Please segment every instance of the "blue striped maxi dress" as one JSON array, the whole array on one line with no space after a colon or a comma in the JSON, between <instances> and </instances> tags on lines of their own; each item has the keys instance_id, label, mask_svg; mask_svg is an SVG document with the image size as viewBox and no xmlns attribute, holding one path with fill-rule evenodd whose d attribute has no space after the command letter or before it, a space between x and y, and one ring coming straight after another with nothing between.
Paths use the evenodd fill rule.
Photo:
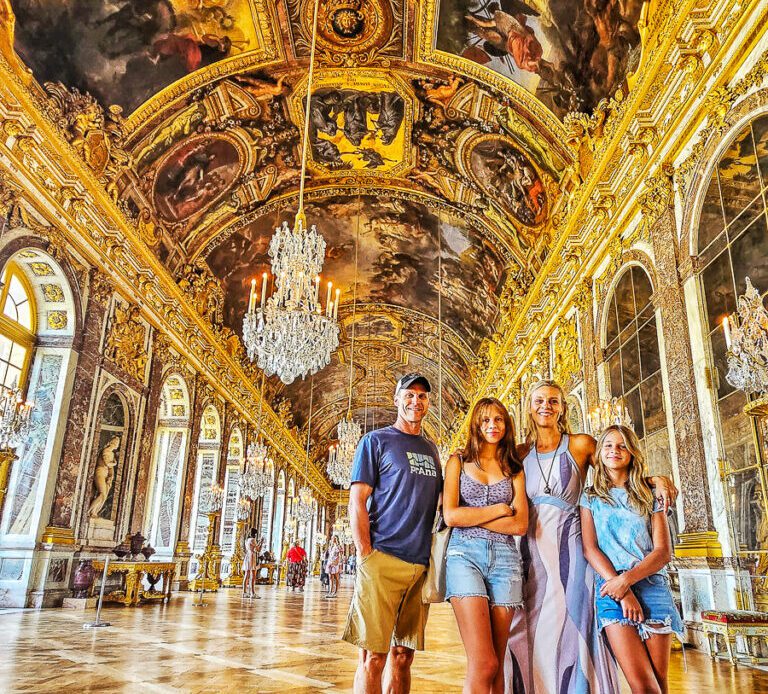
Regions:
<instances>
[{"instance_id":1,"label":"blue striped maxi dress","mask_svg":"<svg viewBox=\"0 0 768 694\"><path fill-rule=\"evenodd\" d=\"M530 502L529 529L521 543L524 577L524 609L516 611L513 618L505 661L506 694L615 694L619 692L616 664L603 637L599 634L594 613L594 573L584 557L578 504L583 485L578 467L568 449L569 437L565 434L558 451L540 454L538 463L533 448L525 458L526 489ZM545 492L547 474L551 493Z\"/></svg>"}]
</instances>

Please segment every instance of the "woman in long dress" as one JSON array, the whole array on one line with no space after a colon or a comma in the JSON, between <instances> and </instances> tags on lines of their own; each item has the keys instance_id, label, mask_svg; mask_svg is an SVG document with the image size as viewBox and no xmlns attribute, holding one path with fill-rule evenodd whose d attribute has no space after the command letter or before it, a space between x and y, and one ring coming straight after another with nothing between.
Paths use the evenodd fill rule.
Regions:
<instances>
[{"instance_id":1,"label":"woman in long dress","mask_svg":"<svg viewBox=\"0 0 768 694\"><path fill-rule=\"evenodd\" d=\"M527 442L521 447L530 507L528 532L521 543L525 582L524 595L525 609L517 611L513 618L505 663L506 691L516 694L616 694L619 690L616 664L597 628L594 613L594 573L584 558L578 505L589 465L594 464L595 439L587 434L569 435L565 395L560 385L550 381L541 381L534 386L527 401L528 425ZM659 496L668 505L678 492L667 478L652 478Z\"/></svg>"}]
</instances>

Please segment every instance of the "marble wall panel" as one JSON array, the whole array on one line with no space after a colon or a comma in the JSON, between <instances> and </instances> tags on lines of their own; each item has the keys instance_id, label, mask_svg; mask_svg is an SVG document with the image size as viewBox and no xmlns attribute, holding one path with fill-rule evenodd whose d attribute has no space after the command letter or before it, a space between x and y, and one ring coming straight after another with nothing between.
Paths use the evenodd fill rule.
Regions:
<instances>
[{"instance_id":1,"label":"marble wall panel","mask_svg":"<svg viewBox=\"0 0 768 694\"><path fill-rule=\"evenodd\" d=\"M82 452L86 443L86 425L94 382L99 369L101 359L100 346L106 312L106 301L92 300L88 305L84 321L81 349L77 365L59 466L50 518L49 525L62 528L71 528L74 518L73 501L76 497L77 484L82 460Z\"/></svg>"},{"instance_id":2,"label":"marble wall panel","mask_svg":"<svg viewBox=\"0 0 768 694\"><path fill-rule=\"evenodd\" d=\"M30 432L27 440L16 464L17 472L15 487L9 511L7 533L22 535L29 533L32 526L32 513L35 505L36 495L48 440L55 397L60 376L63 359L62 354L44 354L42 358L35 385L29 396L35 405L30 417L31 421Z\"/></svg>"}]
</instances>

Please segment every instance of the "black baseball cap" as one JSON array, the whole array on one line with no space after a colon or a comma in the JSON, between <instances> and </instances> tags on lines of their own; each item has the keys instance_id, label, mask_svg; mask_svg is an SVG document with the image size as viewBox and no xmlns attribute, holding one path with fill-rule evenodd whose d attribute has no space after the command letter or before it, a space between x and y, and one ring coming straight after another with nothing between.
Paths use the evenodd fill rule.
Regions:
<instances>
[{"instance_id":1,"label":"black baseball cap","mask_svg":"<svg viewBox=\"0 0 768 694\"><path fill-rule=\"evenodd\" d=\"M395 396L400 390L408 388L414 384L417 383L421 384L427 392L431 392L431 386L427 378L423 375L417 372L414 372L403 375L396 384L395 392Z\"/></svg>"}]
</instances>

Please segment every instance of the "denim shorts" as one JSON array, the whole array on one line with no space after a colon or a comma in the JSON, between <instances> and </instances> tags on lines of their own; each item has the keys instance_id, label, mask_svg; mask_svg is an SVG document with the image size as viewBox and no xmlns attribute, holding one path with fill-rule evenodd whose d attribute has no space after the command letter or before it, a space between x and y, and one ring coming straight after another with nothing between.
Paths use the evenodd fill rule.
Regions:
<instances>
[{"instance_id":1,"label":"denim shorts","mask_svg":"<svg viewBox=\"0 0 768 694\"><path fill-rule=\"evenodd\" d=\"M468 597L486 597L490 606L509 607L521 607L523 603L522 590L523 585L521 559L516 544L502 541L471 537L462 537L453 532L447 551L446 576L446 599Z\"/></svg>"},{"instance_id":2,"label":"denim shorts","mask_svg":"<svg viewBox=\"0 0 768 694\"><path fill-rule=\"evenodd\" d=\"M660 574L654 574L633 584L630 589L638 600L643 612L644 622L638 623L624 618L621 605L609 596L600 596L600 590L605 581L596 573L595 596L595 607L600 630L609 625L616 623L635 626L643 640L654 634L676 633L682 640L683 634L683 623L673 600L667 576Z\"/></svg>"}]
</instances>

